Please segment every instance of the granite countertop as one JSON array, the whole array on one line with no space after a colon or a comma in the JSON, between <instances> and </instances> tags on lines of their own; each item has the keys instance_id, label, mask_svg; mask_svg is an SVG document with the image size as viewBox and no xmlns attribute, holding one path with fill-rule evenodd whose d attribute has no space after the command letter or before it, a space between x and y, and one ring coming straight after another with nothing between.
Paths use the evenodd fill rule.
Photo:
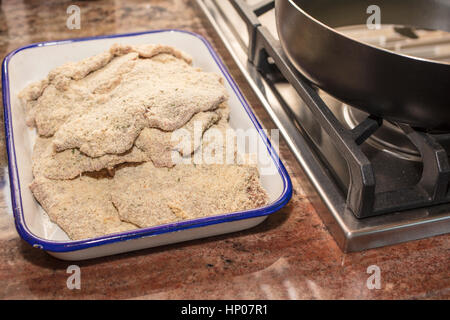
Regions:
<instances>
[{"instance_id":1,"label":"granite countertop","mask_svg":"<svg viewBox=\"0 0 450 320\"><path fill-rule=\"evenodd\" d=\"M292 200L284 209L272 215L260 225L250 230L227 235L75 263L57 260L22 240L15 230L9 198L7 164L4 136L0 141L0 186L4 192L0 196L0 299L24 298L29 299L78 298L185 299L361 299L389 299L393 298L450 299L450 234L357 253L345 254L341 252L311 204L313 194L309 181L283 141L280 146L281 157L291 176L294 188ZM268 129L275 128L268 115L248 86L223 45L193 0L115 1L37 1L2 1L0 15L0 52L3 57L13 49L34 42L108 34L123 33L165 28L178 28L197 32L212 42L243 91L262 124ZM70 30L66 27L67 7L76 3L81 9L81 29ZM68 276L67 267L76 263L81 268L81 290L69 290L66 285ZM367 289L367 267L377 265L381 271L381 289ZM4 135L3 124L0 131Z\"/></svg>"}]
</instances>

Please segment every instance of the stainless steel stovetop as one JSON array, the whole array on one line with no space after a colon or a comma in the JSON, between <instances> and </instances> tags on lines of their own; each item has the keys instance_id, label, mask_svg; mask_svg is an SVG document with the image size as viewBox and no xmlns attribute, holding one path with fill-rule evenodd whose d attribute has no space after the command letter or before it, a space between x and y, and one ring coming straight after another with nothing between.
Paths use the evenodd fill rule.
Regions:
<instances>
[{"instance_id":1,"label":"stainless steel stovetop","mask_svg":"<svg viewBox=\"0 0 450 320\"><path fill-rule=\"evenodd\" d=\"M431 135L418 132L406 126L383 122L340 102L323 92L312 87L287 61L279 45L275 24L274 1L260 0L197 0L263 105L279 129L294 154L310 179L321 199L312 201L321 217L343 251L356 251L433 236L450 232L450 199L449 176L450 134ZM380 30L369 31L360 25L342 28L343 32L376 45L416 56L450 62L450 35L439 31L416 30L413 38L408 34L412 31L386 25Z\"/></svg>"}]
</instances>

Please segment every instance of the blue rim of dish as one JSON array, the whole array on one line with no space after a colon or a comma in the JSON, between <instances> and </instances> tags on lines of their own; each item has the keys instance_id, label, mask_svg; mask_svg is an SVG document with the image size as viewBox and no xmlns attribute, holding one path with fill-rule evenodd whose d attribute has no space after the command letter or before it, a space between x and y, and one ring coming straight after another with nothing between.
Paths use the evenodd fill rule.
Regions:
<instances>
[{"instance_id":1,"label":"blue rim of dish","mask_svg":"<svg viewBox=\"0 0 450 320\"><path fill-rule=\"evenodd\" d=\"M21 47L11 52L4 58L2 66L2 89L4 110L5 132L8 161L12 205L16 228L21 237L34 247L53 252L68 252L129 240L147 237L177 231L257 217L268 215L279 210L288 203L292 195L292 185L289 175L262 128L237 85L229 73L226 67L208 41L201 35L186 30L170 29L162 29L142 32L99 36L35 43ZM65 44L84 41L135 36L164 32L176 32L188 34L196 37L203 42L244 108L265 144L272 159L283 181L283 191L279 198L269 205L261 208L195 219L129 231L90 239L73 241L56 241L46 240L36 236L30 231L26 225L23 212L19 175L17 166L11 115L8 65L11 58L20 51L36 47Z\"/></svg>"}]
</instances>

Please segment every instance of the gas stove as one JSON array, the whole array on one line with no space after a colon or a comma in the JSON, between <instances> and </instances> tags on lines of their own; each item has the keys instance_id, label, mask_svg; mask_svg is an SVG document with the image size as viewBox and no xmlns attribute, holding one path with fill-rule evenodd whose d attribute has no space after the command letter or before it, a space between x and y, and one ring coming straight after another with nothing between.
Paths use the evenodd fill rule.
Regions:
<instances>
[{"instance_id":1,"label":"gas stove","mask_svg":"<svg viewBox=\"0 0 450 320\"><path fill-rule=\"evenodd\" d=\"M422 132L403 124L393 123L365 113L339 101L310 84L290 63L282 51L277 35L274 10L274 1L262 0L197 0L263 105L277 126L320 197L311 197L312 203L338 244L344 252L358 251L443 234L450 232L450 133L437 132L431 133ZM440 31L416 30L394 26L384 26L379 30L371 31L361 26L348 26L339 30L366 42L420 57L450 62L450 36Z\"/></svg>"}]
</instances>

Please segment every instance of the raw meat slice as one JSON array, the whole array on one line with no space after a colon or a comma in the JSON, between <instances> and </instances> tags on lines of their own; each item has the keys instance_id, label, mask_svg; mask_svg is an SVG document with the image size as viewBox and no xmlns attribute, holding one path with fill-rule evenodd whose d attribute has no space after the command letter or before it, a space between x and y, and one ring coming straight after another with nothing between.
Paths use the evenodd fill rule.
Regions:
<instances>
[{"instance_id":1,"label":"raw meat slice","mask_svg":"<svg viewBox=\"0 0 450 320\"><path fill-rule=\"evenodd\" d=\"M150 161L138 166L126 166L116 171L112 193L112 200L119 213L121 219L143 227L153 226L185 219L189 219L257 208L266 204L268 200L267 194L260 184L258 171L255 166L222 165L178 165L172 168L156 168Z\"/></svg>"},{"instance_id":2,"label":"raw meat slice","mask_svg":"<svg viewBox=\"0 0 450 320\"><path fill-rule=\"evenodd\" d=\"M52 81L46 80L32 84L22 91L20 95L25 102L27 113L27 124L31 126L36 126L39 135L48 137L53 135L58 128L70 117L79 114L84 114L90 109L103 103L109 98L106 94L118 86L122 79L123 74L130 71L134 65L137 55L136 53L132 53L113 59L105 66L102 64L95 65L98 67L103 66L100 70L93 71L93 64L89 70L93 72L81 79L75 80L65 75L75 73L73 66L61 66L50 73ZM56 79L61 77L67 80L67 84L62 87L56 83ZM64 72L64 68L70 69ZM80 74L85 74L85 70Z\"/></svg>"},{"instance_id":3,"label":"raw meat slice","mask_svg":"<svg viewBox=\"0 0 450 320\"><path fill-rule=\"evenodd\" d=\"M90 109L87 113L71 117L56 131L54 143L56 151L75 148L92 157L97 157L109 153L122 153L128 150L144 127L158 128L169 132L184 126L197 112L214 110L227 99L227 93L220 76L212 73L206 73L190 66L184 61L166 54L161 54L151 59L139 59L133 69L124 75L123 80L111 94L111 99L99 107Z\"/></svg>"},{"instance_id":4,"label":"raw meat slice","mask_svg":"<svg viewBox=\"0 0 450 320\"><path fill-rule=\"evenodd\" d=\"M172 152L178 152L182 156L192 154L201 144L203 133L220 119L220 113L214 112L202 112L198 113L183 127L172 132L168 132L153 128L144 128L135 142L136 147L144 151L156 167L172 167L176 164L173 160Z\"/></svg>"},{"instance_id":5,"label":"raw meat slice","mask_svg":"<svg viewBox=\"0 0 450 320\"><path fill-rule=\"evenodd\" d=\"M61 180L66 179L72 179L80 175L85 172L92 172L99 171L105 168L109 170L119 164L127 162L130 163L136 163L148 161L149 159L144 152L135 147L131 148L128 152L118 155L106 155L96 158L89 157L81 153L76 149L66 150L62 152L55 153L52 146L50 138L37 138L33 152L33 174L35 178L42 177Z\"/></svg>"},{"instance_id":6,"label":"raw meat slice","mask_svg":"<svg viewBox=\"0 0 450 320\"><path fill-rule=\"evenodd\" d=\"M71 240L77 240L102 236L108 234L121 232L136 229L135 225L120 220L117 211L111 201L110 189L111 179L98 179L86 176L71 180L50 180L43 178L35 179L30 186L32 193L53 222L57 223L67 234Z\"/></svg>"}]
</instances>

